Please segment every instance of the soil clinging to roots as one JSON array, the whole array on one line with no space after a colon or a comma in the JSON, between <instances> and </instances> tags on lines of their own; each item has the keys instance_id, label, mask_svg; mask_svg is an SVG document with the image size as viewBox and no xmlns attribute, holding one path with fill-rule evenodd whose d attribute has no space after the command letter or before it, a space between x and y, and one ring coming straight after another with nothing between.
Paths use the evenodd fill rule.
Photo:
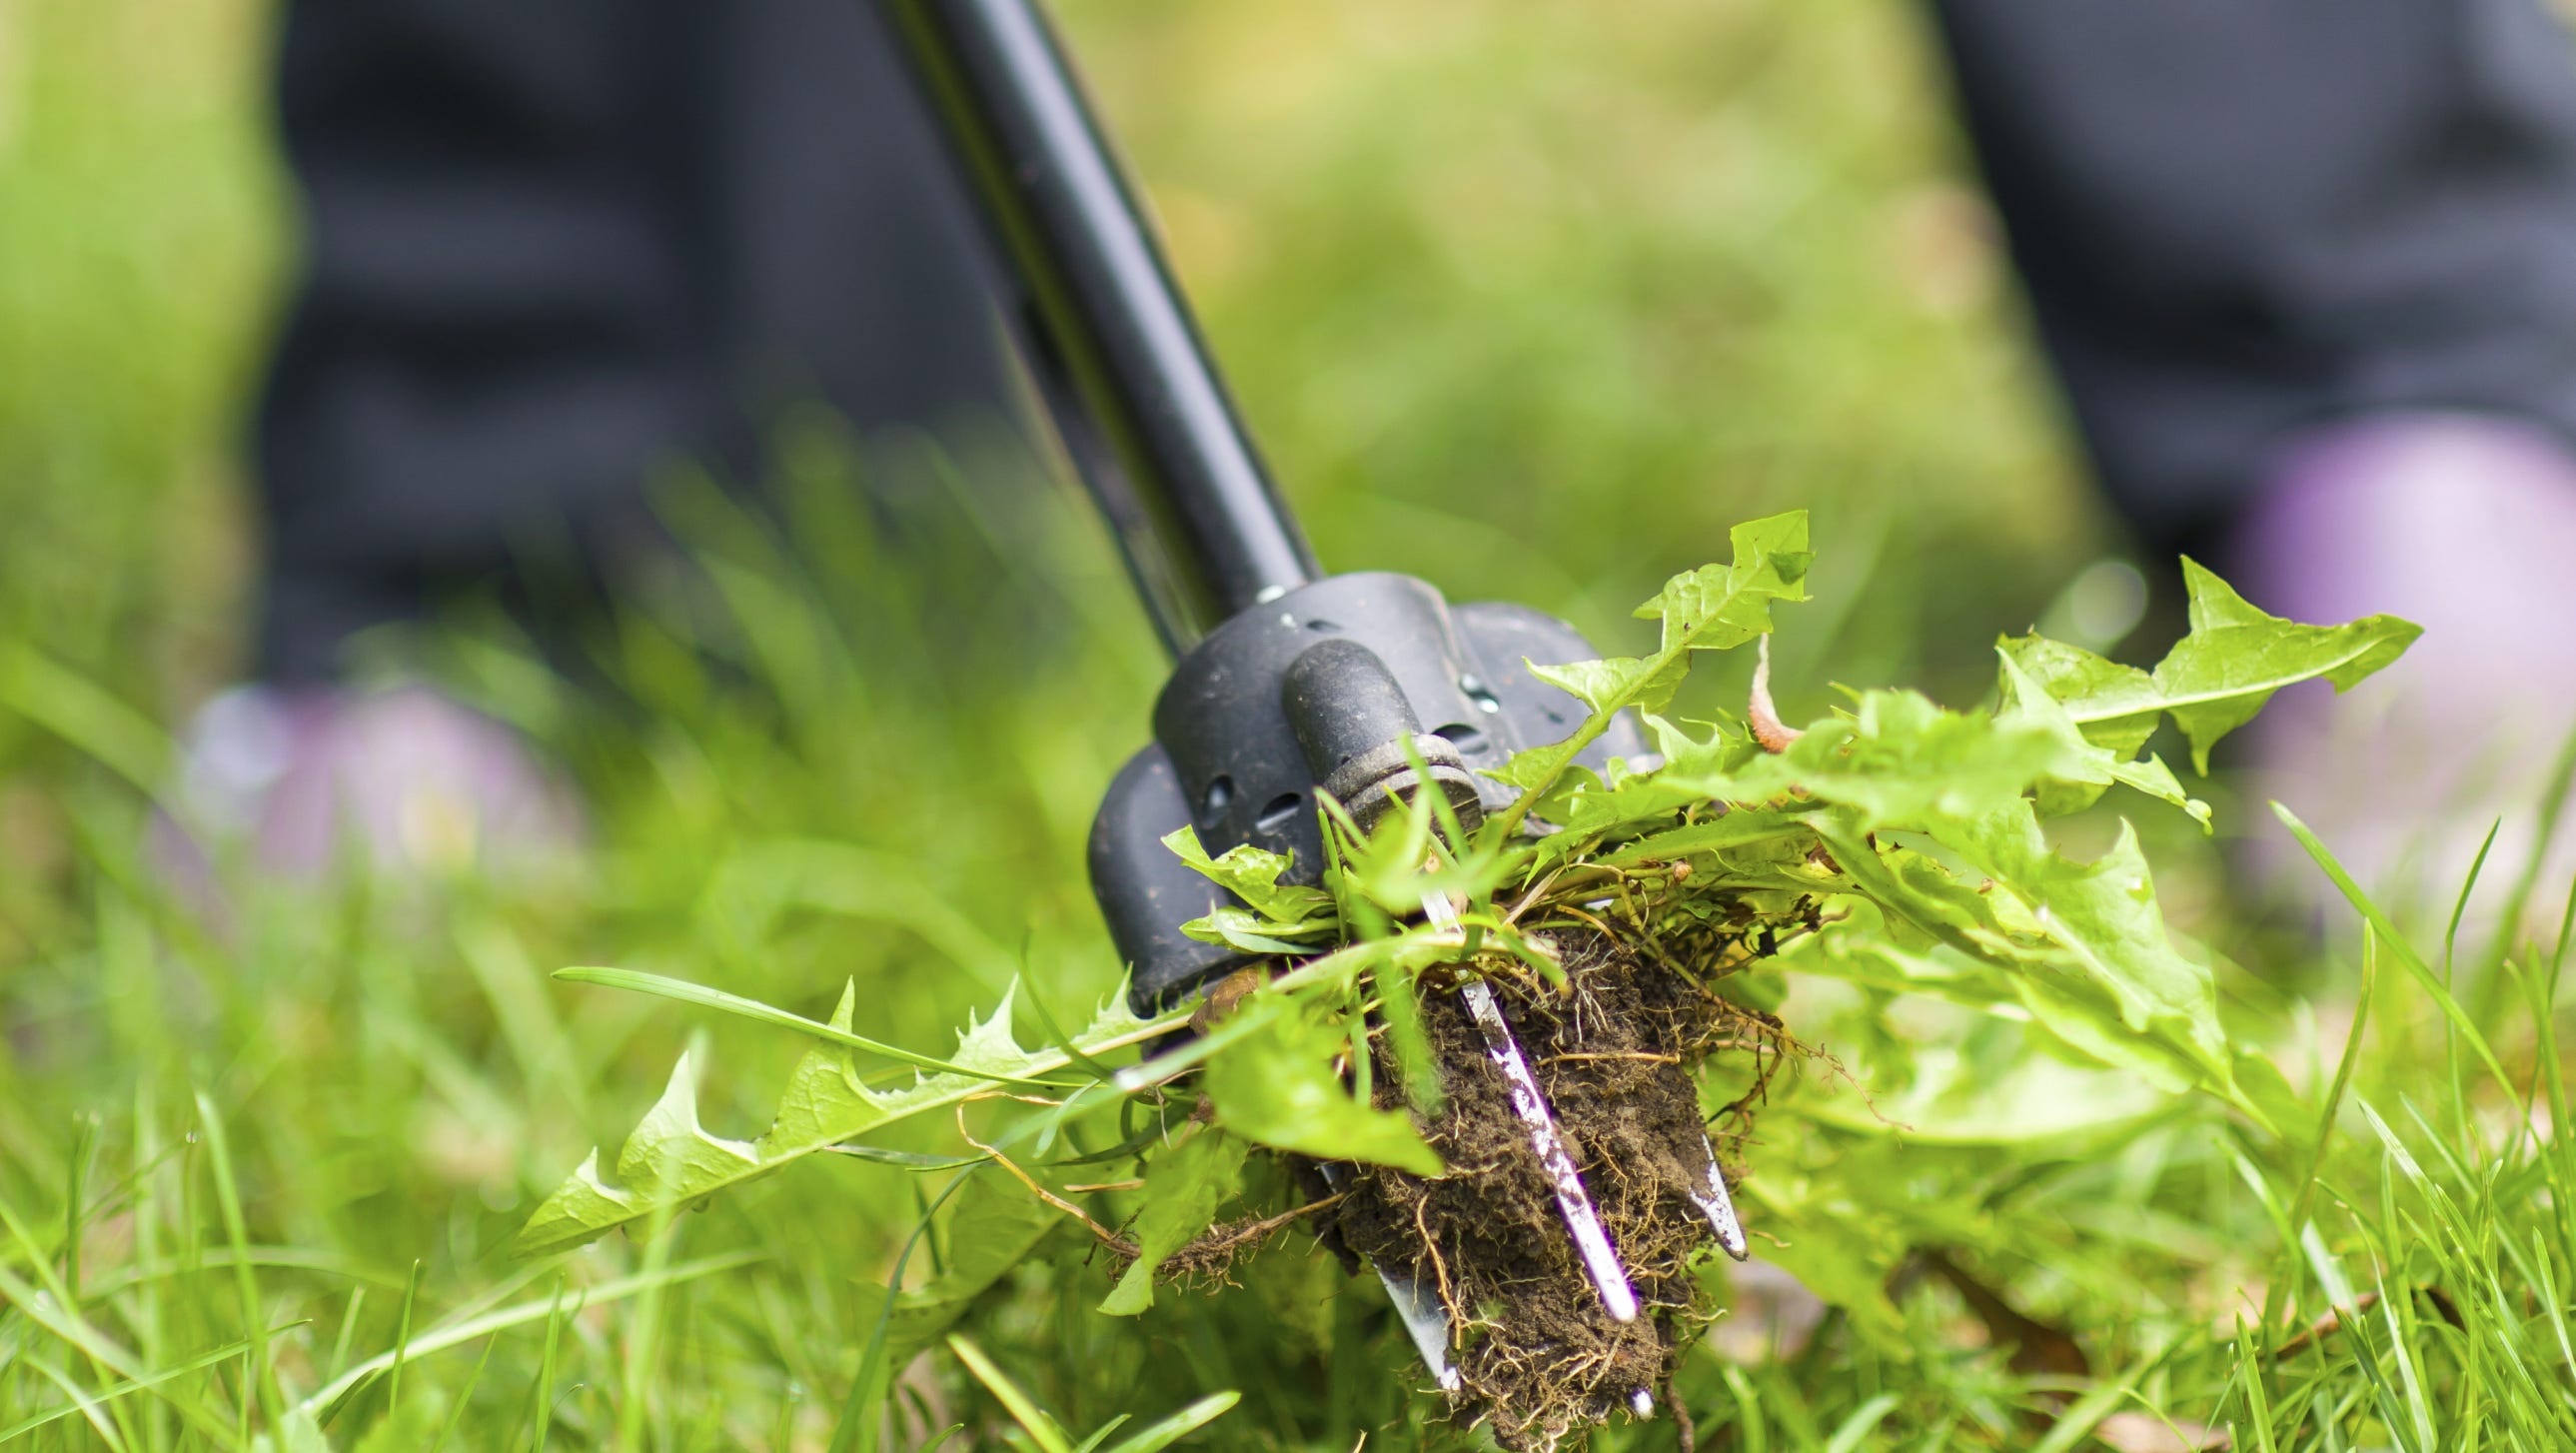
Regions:
<instances>
[{"instance_id":1,"label":"soil clinging to roots","mask_svg":"<svg viewBox=\"0 0 2576 1453\"><path fill-rule=\"evenodd\" d=\"M1709 1225L1687 1195L1704 1184L1704 1125L1691 1069L1722 1047L1773 1038L1775 1024L1717 998L1672 964L1589 931L1551 935L1567 973L1565 990L1498 977L1491 982L1631 1278L1643 1310L1628 1324L1612 1322L1582 1268L1523 1124L1512 1112L1505 1083L1460 997L1426 976L1421 1002L1447 1101L1423 1131L1451 1169L1437 1181L1378 1166L1352 1166L1333 1224L1347 1250L1436 1290L1456 1327L1457 1415L1489 1424L1509 1448L1549 1448L1573 1430L1629 1411L1640 1389L1661 1402L1675 1362L1708 1315L1691 1268L1716 1247ZM1374 1079L1381 1104L1399 1103L1398 1076L1381 1042ZM1721 1134L1714 1142L1724 1162L1735 1136Z\"/></svg>"}]
</instances>

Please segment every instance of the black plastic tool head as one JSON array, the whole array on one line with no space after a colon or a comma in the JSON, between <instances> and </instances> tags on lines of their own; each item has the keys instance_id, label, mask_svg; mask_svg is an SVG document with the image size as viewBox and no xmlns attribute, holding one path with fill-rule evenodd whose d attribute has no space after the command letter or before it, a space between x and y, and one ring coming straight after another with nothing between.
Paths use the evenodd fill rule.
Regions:
<instances>
[{"instance_id":1,"label":"black plastic tool head","mask_svg":"<svg viewBox=\"0 0 2576 1453\"><path fill-rule=\"evenodd\" d=\"M1140 1010L1170 1004L1242 962L1230 948L1189 939L1179 927L1229 899L1162 845L1165 835L1189 825L1211 855L1245 843L1294 856L1287 881L1318 882L1323 854L1316 793L1325 791L1363 820L1420 790L1424 773L1468 822L1513 800L1511 791L1479 773L1524 748L1564 739L1585 717L1580 702L1530 674L1525 663L1560 664L1598 655L1574 628L1530 608L1494 602L1452 608L1432 586L1410 576L1364 573L1326 578L1239 613L1181 659L1156 706L1155 741L1121 771L1096 818L1090 845L1091 882L1118 951L1132 971L1131 998ZM1600 771L1611 757L1641 755L1643 741L1624 723L1577 758Z\"/></svg>"}]
</instances>

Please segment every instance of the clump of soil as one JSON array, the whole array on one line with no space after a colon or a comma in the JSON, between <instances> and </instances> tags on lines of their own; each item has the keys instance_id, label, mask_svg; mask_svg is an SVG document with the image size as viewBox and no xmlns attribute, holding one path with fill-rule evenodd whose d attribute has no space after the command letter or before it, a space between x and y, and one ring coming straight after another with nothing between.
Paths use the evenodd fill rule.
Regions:
<instances>
[{"instance_id":1,"label":"clump of soil","mask_svg":"<svg viewBox=\"0 0 2576 1453\"><path fill-rule=\"evenodd\" d=\"M1488 1422L1508 1448L1549 1448L1573 1430L1630 1410L1636 1391L1650 1390L1659 1406L1678 1355L1708 1316L1691 1269L1716 1247L1709 1224L1687 1196L1704 1186L1703 1124L1691 1067L1724 1047L1779 1041L1775 1022L1721 1000L1673 962L1590 931L1551 934L1567 974L1562 992L1524 975L1490 981L1636 1289L1642 1312L1628 1324L1613 1323L1581 1267L1558 1206L1472 1017L1451 986L1425 978L1421 1004L1447 1096L1440 1114L1421 1128L1451 1169L1437 1181L1378 1166L1351 1166L1332 1226L1347 1250L1437 1291L1459 1332L1452 1359L1462 1379L1452 1406L1465 1419ZM1381 1040L1374 1079L1381 1104L1397 1104L1399 1077ZM1722 1163L1746 1127L1740 1116L1713 1139Z\"/></svg>"}]
</instances>

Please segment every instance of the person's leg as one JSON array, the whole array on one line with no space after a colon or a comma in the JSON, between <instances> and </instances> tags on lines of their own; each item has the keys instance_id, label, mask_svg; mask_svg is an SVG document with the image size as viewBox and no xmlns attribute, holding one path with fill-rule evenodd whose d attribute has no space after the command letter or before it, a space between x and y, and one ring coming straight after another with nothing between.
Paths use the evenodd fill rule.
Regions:
<instances>
[{"instance_id":1,"label":"person's leg","mask_svg":"<svg viewBox=\"0 0 2576 1453\"><path fill-rule=\"evenodd\" d=\"M2157 544L2199 538L2224 525L2289 436L2342 418L2391 410L2466 410L2521 415L2576 435L2576 91L2576 47L2536 0L1942 0L1935 10L1952 58L1964 116L2039 326L2108 490Z\"/></svg>"},{"instance_id":2,"label":"person's leg","mask_svg":"<svg viewBox=\"0 0 2576 1453\"><path fill-rule=\"evenodd\" d=\"M643 476L669 452L712 444L721 414L710 249L688 224L685 154L674 143L710 126L709 88L684 60L710 29L700 7L663 0L380 0L362 5L306 0L288 9L279 61L280 125L303 199L302 275L259 414L259 468L268 552L258 671L270 681L299 685L331 679L350 632L417 613L441 588L492 578L510 565L514 536L609 530L632 513Z\"/></svg>"},{"instance_id":3,"label":"person's leg","mask_svg":"<svg viewBox=\"0 0 2576 1453\"><path fill-rule=\"evenodd\" d=\"M305 200L304 276L259 416L259 455L269 552L259 670L275 682L327 680L350 631L412 614L443 589L529 569L531 547L568 539L591 571L627 537L649 535L641 492L656 467L684 455L748 476L769 414L782 403L819 397L864 430L1001 412L1006 387L981 260L929 128L869 7L840 0L374 0L362 5L303 0L289 8L279 68L283 133Z\"/></svg>"},{"instance_id":4,"label":"person's leg","mask_svg":"<svg viewBox=\"0 0 2576 1453\"><path fill-rule=\"evenodd\" d=\"M2539 765L2576 706L2576 462L2576 46L2538 0L1937 0L1968 129L2004 223L2037 324L2106 488L2151 547L2201 552L2267 608L2309 620L2387 609L2429 627L2407 663L2334 715L2379 723L2365 742L2330 750L2310 703L2268 718L2254 748L2277 792L2382 873L2412 856L2438 894L2467 866L2461 844L2409 848L2443 807L2472 820L2467 850L2495 811L2526 825L2537 809Z\"/></svg>"},{"instance_id":5,"label":"person's leg","mask_svg":"<svg viewBox=\"0 0 2576 1453\"><path fill-rule=\"evenodd\" d=\"M614 580L626 555L663 548L644 494L660 466L693 457L734 483L757 476L765 425L780 407L819 398L866 432L1002 414L1008 389L981 258L928 124L870 7L845 0L295 0L279 60L280 124L305 204L303 274L258 417L259 476L268 546L255 688L227 695L200 714L188 767L201 829L246 831L271 867L317 872L355 845L378 859L420 858L409 823L470 820L479 839L560 839L566 801L508 733L419 688L361 699L336 686L353 633L416 616L456 589L490 588L519 606L581 597ZM569 593L532 577L570 576Z\"/></svg>"},{"instance_id":6,"label":"person's leg","mask_svg":"<svg viewBox=\"0 0 2576 1453\"><path fill-rule=\"evenodd\" d=\"M865 435L887 427L1005 425L1011 390L991 268L965 193L875 4L840 0L715 0L730 11L716 172L704 211L720 232L731 401L757 421L780 405L811 397L829 402Z\"/></svg>"}]
</instances>

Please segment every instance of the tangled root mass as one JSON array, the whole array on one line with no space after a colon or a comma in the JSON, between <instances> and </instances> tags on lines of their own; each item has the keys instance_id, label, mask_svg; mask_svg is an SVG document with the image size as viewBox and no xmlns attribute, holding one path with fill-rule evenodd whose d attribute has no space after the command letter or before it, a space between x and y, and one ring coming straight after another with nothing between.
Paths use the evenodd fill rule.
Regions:
<instances>
[{"instance_id":1,"label":"tangled root mass","mask_svg":"<svg viewBox=\"0 0 2576 1453\"><path fill-rule=\"evenodd\" d=\"M1446 1094L1440 1113L1421 1126L1450 1169L1435 1181L1380 1166L1354 1166L1332 1227L1346 1250L1436 1290L1457 1331L1452 1357L1461 1379L1452 1404L1461 1417L1488 1422L1508 1447L1545 1448L1575 1429L1629 1411L1636 1391L1662 1392L1687 1341L1708 1318L1692 1269L1715 1245L1709 1224L1687 1196L1704 1185L1704 1125L1691 1069L1722 1047L1768 1036L1770 1021L1718 999L1680 969L1591 933L1554 935L1567 974L1564 990L1497 977L1493 986L1636 1290L1642 1311L1626 1325L1612 1321L1579 1263L1562 1216L1480 1033L1459 997L1426 977L1421 1007ZM1381 1103L1397 1103L1399 1077L1381 1042L1374 1080ZM1722 1159L1733 1137L1715 1139Z\"/></svg>"}]
</instances>

